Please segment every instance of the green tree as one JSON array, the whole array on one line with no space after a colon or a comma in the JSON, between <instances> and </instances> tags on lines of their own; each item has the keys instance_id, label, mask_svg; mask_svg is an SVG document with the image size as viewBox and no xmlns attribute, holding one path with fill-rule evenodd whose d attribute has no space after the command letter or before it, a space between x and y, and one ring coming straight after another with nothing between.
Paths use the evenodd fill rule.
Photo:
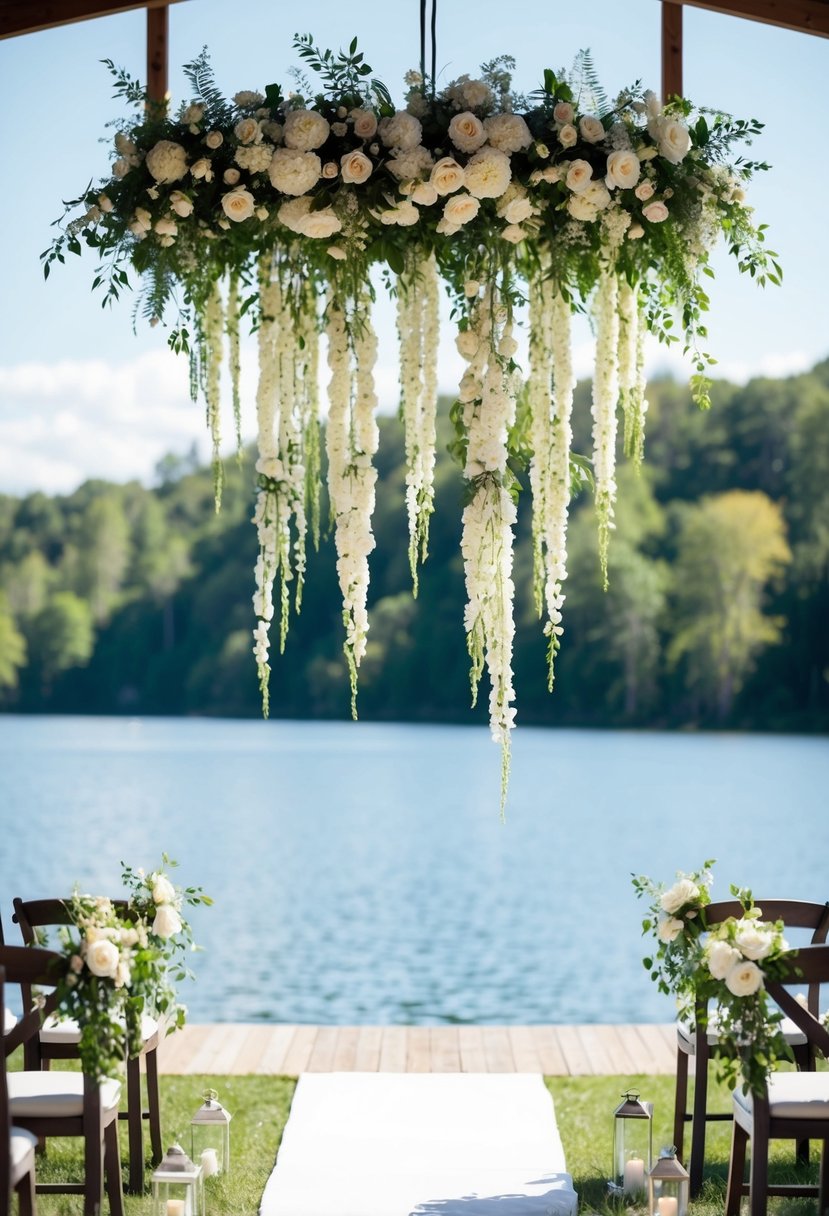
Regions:
<instances>
[{"instance_id":1,"label":"green tree","mask_svg":"<svg viewBox=\"0 0 829 1216\"><path fill-rule=\"evenodd\" d=\"M55 594L31 622L29 632L29 645L33 663L38 671L44 692L49 693L57 676L73 667L87 665L94 648L94 631L92 613L89 605L72 592L64 591Z\"/></svg>"},{"instance_id":2,"label":"green tree","mask_svg":"<svg viewBox=\"0 0 829 1216\"><path fill-rule=\"evenodd\" d=\"M77 553L73 581L75 591L89 603L94 621L99 624L108 619L121 591L130 560L130 528L120 496L107 486L101 494L90 501L82 514L76 540Z\"/></svg>"},{"instance_id":3,"label":"green tree","mask_svg":"<svg viewBox=\"0 0 829 1216\"><path fill-rule=\"evenodd\" d=\"M0 696L3 692L16 689L19 681L19 671L25 666L27 659L27 651L25 639L18 629L5 596L0 592Z\"/></svg>"},{"instance_id":4,"label":"green tree","mask_svg":"<svg viewBox=\"0 0 829 1216\"><path fill-rule=\"evenodd\" d=\"M675 571L675 629L668 651L669 662L686 664L687 683L703 707L714 711L721 722L730 715L735 698L760 651L781 639L784 621L763 612L764 593L769 583L780 574L791 560L781 509L763 493L736 490L708 498L683 510Z\"/></svg>"},{"instance_id":5,"label":"green tree","mask_svg":"<svg viewBox=\"0 0 829 1216\"><path fill-rule=\"evenodd\" d=\"M18 619L31 617L40 611L43 607L54 579L54 572L39 549L34 549L19 561L6 563L2 569L2 584L5 591L10 609Z\"/></svg>"}]
</instances>

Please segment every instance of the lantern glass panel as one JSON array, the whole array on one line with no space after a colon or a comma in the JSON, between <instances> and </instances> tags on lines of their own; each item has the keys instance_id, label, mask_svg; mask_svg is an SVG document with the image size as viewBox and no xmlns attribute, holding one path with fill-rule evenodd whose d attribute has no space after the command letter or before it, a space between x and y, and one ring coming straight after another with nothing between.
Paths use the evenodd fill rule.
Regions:
<instances>
[{"instance_id":1,"label":"lantern glass panel","mask_svg":"<svg viewBox=\"0 0 829 1216\"><path fill-rule=\"evenodd\" d=\"M177 1144L169 1150L152 1176L153 1216L204 1216L203 1189L203 1176L200 1166L195 1165Z\"/></svg>"},{"instance_id":2,"label":"lantern glass panel","mask_svg":"<svg viewBox=\"0 0 829 1216\"><path fill-rule=\"evenodd\" d=\"M613 1152L613 1181L626 1195L642 1194L646 1188L646 1180L652 1164L652 1104L641 1102L637 1092L628 1091L614 1113Z\"/></svg>"},{"instance_id":3,"label":"lantern glass panel","mask_svg":"<svg viewBox=\"0 0 829 1216\"><path fill-rule=\"evenodd\" d=\"M649 1216L686 1216L689 1202L689 1176L675 1155L675 1150L664 1150L650 1172L648 1178L648 1206Z\"/></svg>"},{"instance_id":4,"label":"lantern glass panel","mask_svg":"<svg viewBox=\"0 0 829 1216\"><path fill-rule=\"evenodd\" d=\"M193 1161L201 1165L205 1177L228 1171L230 1162L230 1123L232 1116L218 1101L216 1091L210 1090L204 1095L205 1101L191 1120L191 1154Z\"/></svg>"}]
</instances>

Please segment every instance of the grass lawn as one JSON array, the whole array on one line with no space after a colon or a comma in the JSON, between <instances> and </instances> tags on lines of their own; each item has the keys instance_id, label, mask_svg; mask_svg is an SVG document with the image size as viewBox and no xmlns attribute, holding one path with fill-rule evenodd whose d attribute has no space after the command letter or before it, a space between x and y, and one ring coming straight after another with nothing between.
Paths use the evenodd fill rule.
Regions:
<instances>
[{"instance_id":1,"label":"grass lawn","mask_svg":"<svg viewBox=\"0 0 829 1216\"><path fill-rule=\"evenodd\" d=\"M228 1175L206 1181L206 1216L256 1216L263 1189L274 1162L295 1087L294 1079L267 1077L161 1077L164 1146L178 1140L188 1152L190 1145L189 1121L199 1106L204 1089L217 1088L221 1103L234 1115L231 1127L232 1168ZM606 1186L612 1156L612 1114L624 1089L638 1086L643 1099L654 1102L654 1149L671 1142L674 1083L672 1077L612 1077L547 1078L546 1082L554 1100L567 1163L580 1197L580 1212L622 1216L645 1216L645 1210L607 1199ZM722 1216L730 1139L729 1124L711 1124L708 1129L706 1183L702 1198L691 1205L691 1216ZM38 1166L42 1180L80 1174L80 1142L51 1140L47 1155ZM78 1216L82 1204L78 1196L39 1196L39 1216ZM776 1143L771 1147L778 1178L806 1179L787 1163L794 1159L791 1145ZM805 1216L814 1212L816 1204L801 1200L773 1200L769 1208L778 1216ZM125 1196L126 1216L153 1216L150 1193L142 1197ZM728 1091L714 1087L713 1098L728 1110ZM123 1160L126 1160L126 1128L121 1124ZM808 1176L817 1175L815 1165Z\"/></svg>"}]
</instances>

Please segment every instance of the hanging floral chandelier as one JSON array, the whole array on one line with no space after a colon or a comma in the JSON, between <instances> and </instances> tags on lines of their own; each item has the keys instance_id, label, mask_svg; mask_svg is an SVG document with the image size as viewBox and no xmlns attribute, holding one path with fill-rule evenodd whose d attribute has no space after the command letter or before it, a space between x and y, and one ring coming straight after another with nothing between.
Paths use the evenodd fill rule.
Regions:
<instances>
[{"instance_id":1,"label":"hanging floral chandelier","mask_svg":"<svg viewBox=\"0 0 829 1216\"><path fill-rule=\"evenodd\" d=\"M433 511L440 284L451 294L457 349L467 364L451 412L454 453L466 479L462 548L467 594L465 624L474 702L483 671L490 677L490 729L503 750L502 807L508 777L510 732L514 724L512 553L517 497L526 473L533 499L534 600L548 640L549 688L562 632L568 510L573 486L588 477L594 486L601 565L606 583L608 540L614 517L617 422L622 421L624 450L636 463L642 459L646 410L642 339L647 329L665 343L683 340L694 366L691 387L698 404L707 405L709 356L700 347L710 251L722 233L741 269L763 284L781 273L745 203L744 184L763 165L734 156L735 147L760 132L759 123L696 113L678 97L664 106L637 87L606 101L583 54L569 79L545 70L542 87L526 98L511 91L511 59L501 57L439 91L425 71L408 73L405 106L398 110L353 43L346 54L319 50L308 35L293 41L300 59L322 82L317 90L298 72L301 93L241 92L228 102L215 86L205 52L184 69L194 96L174 117L110 62L119 97L140 108L135 121L118 129L111 177L70 204L58 238L44 256L44 271L86 243L101 261L94 284L117 300L132 268L143 280L143 314L154 323L174 301L179 318L169 343L190 356L193 396L204 395L212 438L217 509L221 495L219 368L227 344L238 439L240 434L239 335L242 315L249 318L259 343L258 432L254 651L266 715L274 616L284 648L291 606L300 608L309 532L316 545L320 529L321 422L318 395L320 343L324 335L329 375L325 436L329 511L335 537L353 710L369 626L367 607L378 437L371 270L378 265L397 306L401 412L405 433L409 557L415 595ZM574 311L590 311L595 329L591 463L570 451L574 387L570 327ZM529 366L516 365L518 308L528 304Z\"/></svg>"}]
</instances>

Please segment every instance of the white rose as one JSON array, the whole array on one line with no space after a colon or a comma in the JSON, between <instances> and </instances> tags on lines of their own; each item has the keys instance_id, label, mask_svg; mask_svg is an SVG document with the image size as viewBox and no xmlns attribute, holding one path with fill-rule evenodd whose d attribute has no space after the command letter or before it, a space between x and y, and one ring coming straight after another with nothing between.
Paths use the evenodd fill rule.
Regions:
<instances>
[{"instance_id":1,"label":"white rose","mask_svg":"<svg viewBox=\"0 0 829 1216\"><path fill-rule=\"evenodd\" d=\"M330 161L332 162L327 162L322 166L321 177L325 180L334 180L339 174L339 169L336 162Z\"/></svg>"},{"instance_id":2,"label":"white rose","mask_svg":"<svg viewBox=\"0 0 829 1216\"><path fill-rule=\"evenodd\" d=\"M571 161L565 180L567 187L575 193L582 193L589 185L592 179L592 169L589 163L581 158Z\"/></svg>"},{"instance_id":3,"label":"white rose","mask_svg":"<svg viewBox=\"0 0 829 1216\"><path fill-rule=\"evenodd\" d=\"M223 144L224 137L221 131L210 131L205 137L204 141L207 147L212 150L216 150Z\"/></svg>"},{"instance_id":4,"label":"white rose","mask_svg":"<svg viewBox=\"0 0 829 1216\"><path fill-rule=\"evenodd\" d=\"M274 143L278 143L282 138L284 130L282 124L272 120L267 120L262 122L261 127L263 135L269 139Z\"/></svg>"},{"instance_id":5,"label":"white rose","mask_svg":"<svg viewBox=\"0 0 829 1216\"><path fill-rule=\"evenodd\" d=\"M152 897L155 904L163 904L176 902L176 892L175 888L165 874L159 874L154 878L152 886Z\"/></svg>"},{"instance_id":6,"label":"white rose","mask_svg":"<svg viewBox=\"0 0 829 1216\"><path fill-rule=\"evenodd\" d=\"M412 226L419 222L420 215L416 207L410 201L404 201L394 208L382 212L380 216L381 222L387 225Z\"/></svg>"},{"instance_id":7,"label":"white rose","mask_svg":"<svg viewBox=\"0 0 829 1216\"><path fill-rule=\"evenodd\" d=\"M119 963L114 976L115 987L118 988L128 987L131 981L131 970L128 964L123 961Z\"/></svg>"},{"instance_id":8,"label":"white rose","mask_svg":"<svg viewBox=\"0 0 829 1216\"><path fill-rule=\"evenodd\" d=\"M503 215L509 224L519 224L530 217L533 213L533 205L528 197L517 197L510 202L504 210Z\"/></svg>"},{"instance_id":9,"label":"white rose","mask_svg":"<svg viewBox=\"0 0 829 1216\"><path fill-rule=\"evenodd\" d=\"M357 138L365 140L373 138L377 130L378 122L375 114L371 111L360 109L352 109L350 117L353 122L354 133Z\"/></svg>"},{"instance_id":10,"label":"white rose","mask_svg":"<svg viewBox=\"0 0 829 1216\"><path fill-rule=\"evenodd\" d=\"M302 233L301 225L310 210L312 201L307 195L299 198L293 198L281 205L277 213L277 217L280 222L292 231Z\"/></svg>"},{"instance_id":11,"label":"white rose","mask_svg":"<svg viewBox=\"0 0 829 1216\"><path fill-rule=\"evenodd\" d=\"M774 943L774 931L770 928L762 929L752 922L739 926L735 934L736 943L739 949L746 958L757 961L765 958L770 952Z\"/></svg>"},{"instance_id":12,"label":"white rose","mask_svg":"<svg viewBox=\"0 0 829 1216\"><path fill-rule=\"evenodd\" d=\"M300 232L307 237L315 239L327 239L341 230L342 224L332 208L328 207L315 211L309 211L300 222Z\"/></svg>"},{"instance_id":13,"label":"white rose","mask_svg":"<svg viewBox=\"0 0 829 1216\"><path fill-rule=\"evenodd\" d=\"M160 236L175 237L178 232L177 224L172 218L162 217L157 220L154 226L156 233Z\"/></svg>"},{"instance_id":14,"label":"white rose","mask_svg":"<svg viewBox=\"0 0 829 1216\"><path fill-rule=\"evenodd\" d=\"M475 218L480 208L480 201L465 192L451 196L444 206L443 217L449 224L463 226Z\"/></svg>"},{"instance_id":15,"label":"white rose","mask_svg":"<svg viewBox=\"0 0 829 1216\"><path fill-rule=\"evenodd\" d=\"M482 121L469 111L465 111L455 115L450 122L448 132L451 141L459 150L465 153L473 153L486 142L487 136Z\"/></svg>"},{"instance_id":16,"label":"white rose","mask_svg":"<svg viewBox=\"0 0 829 1216\"><path fill-rule=\"evenodd\" d=\"M553 118L556 123L567 124L572 124L574 117L574 109L571 103L567 102L558 102L555 106L553 112Z\"/></svg>"},{"instance_id":17,"label":"white rose","mask_svg":"<svg viewBox=\"0 0 829 1216\"><path fill-rule=\"evenodd\" d=\"M641 239L644 235L644 229L638 222L631 225L626 234L628 239Z\"/></svg>"},{"instance_id":18,"label":"white rose","mask_svg":"<svg viewBox=\"0 0 829 1216\"><path fill-rule=\"evenodd\" d=\"M173 191L170 196L169 201L174 212L180 217L185 218L192 214L193 210L193 203L186 195L179 191Z\"/></svg>"},{"instance_id":19,"label":"white rose","mask_svg":"<svg viewBox=\"0 0 829 1216\"><path fill-rule=\"evenodd\" d=\"M291 110L285 119L283 135L286 148L307 152L322 146L328 138L330 128L326 119L315 110Z\"/></svg>"},{"instance_id":20,"label":"white rose","mask_svg":"<svg viewBox=\"0 0 829 1216\"><path fill-rule=\"evenodd\" d=\"M112 164L112 171L114 176L118 178L123 178L129 171L131 167L129 161L125 158L117 158Z\"/></svg>"},{"instance_id":21,"label":"white rose","mask_svg":"<svg viewBox=\"0 0 829 1216\"><path fill-rule=\"evenodd\" d=\"M674 941L683 930L684 924L682 920L671 916L667 916L659 919L657 926L657 935L660 941L667 944Z\"/></svg>"},{"instance_id":22,"label":"white rose","mask_svg":"<svg viewBox=\"0 0 829 1216\"><path fill-rule=\"evenodd\" d=\"M187 158L185 149L180 145L172 141L162 140L155 144L146 156L146 166L152 177L159 183L170 183L181 179L187 171Z\"/></svg>"},{"instance_id":23,"label":"white rose","mask_svg":"<svg viewBox=\"0 0 829 1216\"><path fill-rule=\"evenodd\" d=\"M430 175L430 181L440 196L450 194L464 186L465 174L463 167L451 157L444 157L435 164Z\"/></svg>"},{"instance_id":24,"label":"white rose","mask_svg":"<svg viewBox=\"0 0 829 1216\"><path fill-rule=\"evenodd\" d=\"M488 141L493 148L506 153L512 153L520 151L528 147L532 142L532 135L524 119L519 115L511 113L504 113L494 115L485 119L484 126Z\"/></svg>"},{"instance_id":25,"label":"white rose","mask_svg":"<svg viewBox=\"0 0 829 1216\"><path fill-rule=\"evenodd\" d=\"M231 167L225 170L223 174L223 183L232 186L238 185L241 175L239 170Z\"/></svg>"},{"instance_id":26,"label":"white rose","mask_svg":"<svg viewBox=\"0 0 829 1216\"><path fill-rule=\"evenodd\" d=\"M412 151L422 142L422 126L418 118L404 110L392 116L384 118L379 122L378 129L381 140L385 146L403 151Z\"/></svg>"},{"instance_id":27,"label":"white rose","mask_svg":"<svg viewBox=\"0 0 829 1216\"><path fill-rule=\"evenodd\" d=\"M582 194L572 194L567 201L567 209L569 214L574 218L581 221L590 222L594 221L598 215L598 208Z\"/></svg>"},{"instance_id":28,"label":"white rose","mask_svg":"<svg viewBox=\"0 0 829 1216\"><path fill-rule=\"evenodd\" d=\"M114 978L119 964L120 958L118 949L114 943L107 939L99 939L92 942L87 941L85 955L87 966L94 976L105 978Z\"/></svg>"},{"instance_id":29,"label":"white rose","mask_svg":"<svg viewBox=\"0 0 829 1216\"><path fill-rule=\"evenodd\" d=\"M672 164L679 164L684 158L691 146L691 138L688 129L679 120L668 118L663 118L658 121L657 132L657 145L659 153Z\"/></svg>"},{"instance_id":30,"label":"white rose","mask_svg":"<svg viewBox=\"0 0 829 1216\"><path fill-rule=\"evenodd\" d=\"M661 909L669 915L673 915L685 905L697 902L700 894L700 888L689 878L681 878L661 896L660 903Z\"/></svg>"},{"instance_id":31,"label":"white rose","mask_svg":"<svg viewBox=\"0 0 829 1216\"><path fill-rule=\"evenodd\" d=\"M360 184L366 181L372 173L373 167L371 160L361 151L357 150L346 154L342 157L340 162L343 182L348 183Z\"/></svg>"},{"instance_id":32,"label":"white rose","mask_svg":"<svg viewBox=\"0 0 829 1216\"><path fill-rule=\"evenodd\" d=\"M118 131L114 138L114 145L119 155L128 159L132 165L137 163L138 155L138 149L136 144L123 132Z\"/></svg>"},{"instance_id":33,"label":"white rose","mask_svg":"<svg viewBox=\"0 0 829 1216\"><path fill-rule=\"evenodd\" d=\"M501 237L509 242L516 245L526 238L528 234L525 229L518 224L513 223L506 226L501 232Z\"/></svg>"},{"instance_id":34,"label":"white rose","mask_svg":"<svg viewBox=\"0 0 829 1216\"><path fill-rule=\"evenodd\" d=\"M587 142L592 143L596 143L604 138L605 132L603 125L599 120L592 116L585 116L580 119L579 126L579 131L583 139Z\"/></svg>"},{"instance_id":35,"label":"white rose","mask_svg":"<svg viewBox=\"0 0 829 1216\"><path fill-rule=\"evenodd\" d=\"M255 209L255 201L253 195L243 187L238 188L223 195L221 201L222 209L227 217L236 222L241 222L251 217Z\"/></svg>"},{"instance_id":36,"label":"white rose","mask_svg":"<svg viewBox=\"0 0 829 1216\"><path fill-rule=\"evenodd\" d=\"M412 202L422 206L431 206L436 202L439 196L436 187L430 182L419 182L414 186L411 195Z\"/></svg>"},{"instance_id":37,"label":"white rose","mask_svg":"<svg viewBox=\"0 0 829 1216\"><path fill-rule=\"evenodd\" d=\"M282 193L295 196L303 195L314 186L320 178L321 164L319 157L314 152L304 152L288 148L279 148L274 152L269 169L269 178L274 188Z\"/></svg>"},{"instance_id":38,"label":"white rose","mask_svg":"<svg viewBox=\"0 0 829 1216\"><path fill-rule=\"evenodd\" d=\"M593 181L588 185L587 189L583 191L581 197L599 210L605 209L611 203L611 197L604 183L599 181Z\"/></svg>"},{"instance_id":39,"label":"white rose","mask_svg":"<svg viewBox=\"0 0 829 1216\"><path fill-rule=\"evenodd\" d=\"M652 197L655 192L652 182L646 179L638 184L634 192L636 197L641 201L646 201Z\"/></svg>"},{"instance_id":40,"label":"white rose","mask_svg":"<svg viewBox=\"0 0 829 1216\"><path fill-rule=\"evenodd\" d=\"M747 960L735 964L729 971L725 977L725 985L733 995L740 997L752 995L762 987L763 979L763 973L756 963Z\"/></svg>"},{"instance_id":41,"label":"white rose","mask_svg":"<svg viewBox=\"0 0 829 1216\"><path fill-rule=\"evenodd\" d=\"M648 204L643 210L643 217L652 223L660 223L667 219L669 215L668 209L662 201L656 201Z\"/></svg>"},{"instance_id":42,"label":"white rose","mask_svg":"<svg viewBox=\"0 0 829 1216\"><path fill-rule=\"evenodd\" d=\"M165 940L182 930L182 921L177 911L171 904L165 903L158 907L152 926L153 934Z\"/></svg>"},{"instance_id":43,"label":"white rose","mask_svg":"<svg viewBox=\"0 0 829 1216\"><path fill-rule=\"evenodd\" d=\"M471 157L465 168L465 188L476 198L498 198L507 190L511 180L511 171L509 158L505 153L492 149L483 149Z\"/></svg>"},{"instance_id":44,"label":"white rose","mask_svg":"<svg viewBox=\"0 0 829 1216\"><path fill-rule=\"evenodd\" d=\"M706 956L708 968L713 978L720 980L724 979L733 966L740 961L740 953L731 946L727 941L720 939L712 939L706 947Z\"/></svg>"},{"instance_id":45,"label":"white rose","mask_svg":"<svg viewBox=\"0 0 829 1216\"><path fill-rule=\"evenodd\" d=\"M558 138L561 145L565 148L569 148L575 145L578 139L578 134L575 127L570 124L564 124L558 132Z\"/></svg>"},{"instance_id":46,"label":"white rose","mask_svg":"<svg viewBox=\"0 0 829 1216\"><path fill-rule=\"evenodd\" d=\"M182 122L189 124L195 124L201 121L204 116L204 106L194 103L188 106L184 111L182 117Z\"/></svg>"},{"instance_id":47,"label":"white rose","mask_svg":"<svg viewBox=\"0 0 829 1216\"><path fill-rule=\"evenodd\" d=\"M609 155L607 161L607 178L610 184L621 189L627 189L635 187L639 179L641 168L638 156L634 152L627 150L616 150Z\"/></svg>"},{"instance_id":48,"label":"white rose","mask_svg":"<svg viewBox=\"0 0 829 1216\"><path fill-rule=\"evenodd\" d=\"M233 100L236 105L241 108L255 107L261 105L265 98L260 92L249 90L238 91L233 97Z\"/></svg>"},{"instance_id":49,"label":"white rose","mask_svg":"<svg viewBox=\"0 0 829 1216\"><path fill-rule=\"evenodd\" d=\"M212 180L213 176L213 172L211 162L205 158L199 158L191 167L190 172L195 179L203 179L208 182Z\"/></svg>"},{"instance_id":50,"label":"white rose","mask_svg":"<svg viewBox=\"0 0 829 1216\"><path fill-rule=\"evenodd\" d=\"M463 82L460 89L464 104L474 109L491 106L493 100L493 94L491 88L482 80L470 80L461 78Z\"/></svg>"},{"instance_id":51,"label":"white rose","mask_svg":"<svg viewBox=\"0 0 829 1216\"><path fill-rule=\"evenodd\" d=\"M331 124L331 133L338 138L344 137L348 132L347 124L343 122L335 122Z\"/></svg>"}]
</instances>

